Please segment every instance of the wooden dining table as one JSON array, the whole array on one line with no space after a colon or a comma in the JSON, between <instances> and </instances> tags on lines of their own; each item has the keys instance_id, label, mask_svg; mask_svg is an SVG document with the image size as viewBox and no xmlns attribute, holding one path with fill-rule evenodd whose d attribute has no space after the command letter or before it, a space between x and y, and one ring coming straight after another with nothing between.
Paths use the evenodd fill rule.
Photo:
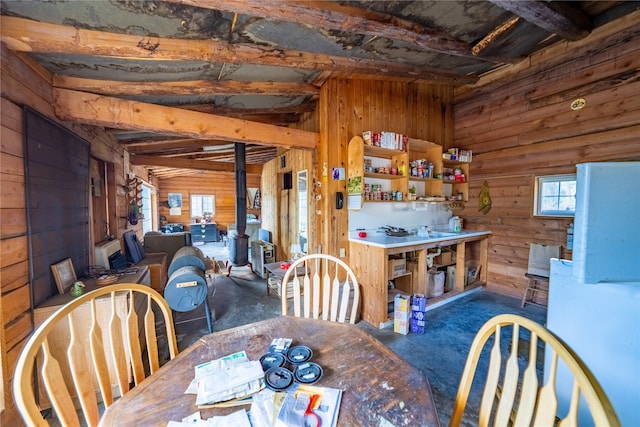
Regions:
<instances>
[{"instance_id":1,"label":"wooden dining table","mask_svg":"<svg viewBox=\"0 0 640 427\"><path fill-rule=\"evenodd\" d=\"M313 360L323 368L323 377L313 385L343 390L337 425L344 426L440 426L428 379L423 374L375 338L355 325L286 316L285 315L206 335L190 346L121 398L106 410L101 421L102 426L164 426L170 421L179 421L198 410L195 404L196 395L184 393L194 376L194 366L244 350L250 360L259 360L275 338L292 338L292 345L305 345L313 350ZM202 419L238 411L239 407L200 409Z\"/></svg>"}]
</instances>

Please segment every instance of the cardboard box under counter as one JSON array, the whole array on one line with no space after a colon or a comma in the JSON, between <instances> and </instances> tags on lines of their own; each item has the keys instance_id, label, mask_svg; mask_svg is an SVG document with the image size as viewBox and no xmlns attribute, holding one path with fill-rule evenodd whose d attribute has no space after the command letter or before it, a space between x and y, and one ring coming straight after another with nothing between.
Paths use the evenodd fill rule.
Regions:
<instances>
[{"instance_id":1,"label":"cardboard box under counter","mask_svg":"<svg viewBox=\"0 0 640 427\"><path fill-rule=\"evenodd\" d=\"M406 273L406 259L390 259L388 262L388 279L391 280Z\"/></svg>"}]
</instances>

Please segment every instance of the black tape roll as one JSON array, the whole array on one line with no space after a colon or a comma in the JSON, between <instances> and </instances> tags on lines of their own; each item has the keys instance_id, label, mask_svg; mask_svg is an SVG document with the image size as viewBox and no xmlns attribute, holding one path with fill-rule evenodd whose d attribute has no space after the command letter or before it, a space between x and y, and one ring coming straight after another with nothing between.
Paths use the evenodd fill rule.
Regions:
<instances>
[{"instance_id":1,"label":"black tape roll","mask_svg":"<svg viewBox=\"0 0 640 427\"><path fill-rule=\"evenodd\" d=\"M266 386L272 390L277 391L281 391L285 390L291 386L294 382L294 378L293 373L289 370L283 367L273 367L275 368L268 369L265 373L265 380Z\"/></svg>"},{"instance_id":2,"label":"black tape roll","mask_svg":"<svg viewBox=\"0 0 640 427\"><path fill-rule=\"evenodd\" d=\"M287 360L283 353L265 353L260 359L262 367L265 372L270 369L276 367L280 367L284 366Z\"/></svg>"},{"instance_id":3,"label":"black tape roll","mask_svg":"<svg viewBox=\"0 0 640 427\"><path fill-rule=\"evenodd\" d=\"M323 375L323 370L321 366L314 362L307 362L296 366L294 373L294 377L297 382L305 384L312 384L318 381Z\"/></svg>"},{"instance_id":4,"label":"black tape roll","mask_svg":"<svg viewBox=\"0 0 640 427\"><path fill-rule=\"evenodd\" d=\"M313 355L313 351L307 346L300 345L296 346L290 348L287 354L287 357L292 364L298 364L306 362L310 360Z\"/></svg>"}]
</instances>

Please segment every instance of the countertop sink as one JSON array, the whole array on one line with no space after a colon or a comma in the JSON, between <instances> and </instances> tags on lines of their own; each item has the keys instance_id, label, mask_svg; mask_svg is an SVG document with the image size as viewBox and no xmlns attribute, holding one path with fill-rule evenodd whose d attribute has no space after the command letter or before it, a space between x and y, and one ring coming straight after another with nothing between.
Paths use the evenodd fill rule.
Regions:
<instances>
[{"instance_id":1,"label":"countertop sink","mask_svg":"<svg viewBox=\"0 0 640 427\"><path fill-rule=\"evenodd\" d=\"M448 237L453 236L458 236L462 234L460 233L447 232L437 231L433 231L429 233L429 237L432 238Z\"/></svg>"}]
</instances>

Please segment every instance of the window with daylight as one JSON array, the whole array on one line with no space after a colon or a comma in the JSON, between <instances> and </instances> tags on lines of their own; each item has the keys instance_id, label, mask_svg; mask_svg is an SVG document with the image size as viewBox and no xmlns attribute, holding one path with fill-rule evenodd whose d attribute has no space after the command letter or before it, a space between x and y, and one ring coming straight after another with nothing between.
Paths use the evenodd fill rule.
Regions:
<instances>
[{"instance_id":1,"label":"window with daylight","mask_svg":"<svg viewBox=\"0 0 640 427\"><path fill-rule=\"evenodd\" d=\"M534 196L534 216L559 216L561 217L574 216L576 204L576 174L568 174L566 175L540 176L536 178Z\"/></svg>"},{"instance_id":2,"label":"window with daylight","mask_svg":"<svg viewBox=\"0 0 640 427\"><path fill-rule=\"evenodd\" d=\"M192 218L201 217L213 217L215 214L215 199L213 195L192 195L190 201L191 199L190 208L190 213Z\"/></svg>"}]
</instances>

